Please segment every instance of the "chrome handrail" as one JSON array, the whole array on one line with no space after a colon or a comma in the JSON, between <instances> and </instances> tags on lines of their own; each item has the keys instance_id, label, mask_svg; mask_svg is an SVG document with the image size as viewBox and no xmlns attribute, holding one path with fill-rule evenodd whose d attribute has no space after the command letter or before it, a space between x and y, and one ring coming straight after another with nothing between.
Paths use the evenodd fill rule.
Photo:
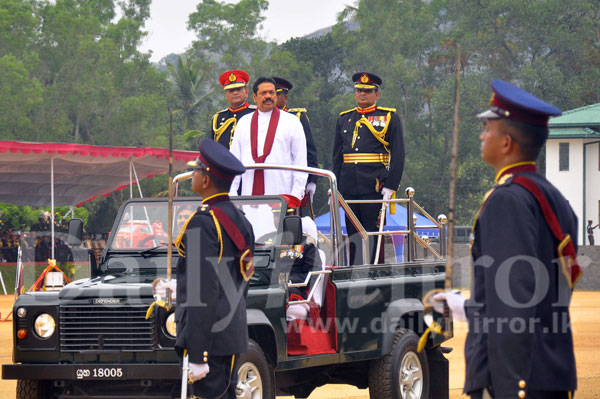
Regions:
<instances>
[{"instance_id":1,"label":"chrome handrail","mask_svg":"<svg viewBox=\"0 0 600 399\"><path fill-rule=\"evenodd\" d=\"M296 304L302 304L309 303L312 299L319 282L323 278L323 275L327 274L331 274L331 270L323 270L319 271L312 271L308 273L303 283L288 283L287 286L290 287L306 287L310 282L311 277L314 275L318 275L318 277L310 291L306 299L302 300L293 300L288 302L289 305Z\"/></svg>"},{"instance_id":2,"label":"chrome handrail","mask_svg":"<svg viewBox=\"0 0 600 399\"><path fill-rule=\"evenodd\" d=\"M339 219L339 208L341 207L361 237L363 251L363 264L370 264L369 236L390 236L403 234L407 236L407 262L415 261L417 243L433 253L439 259L443 259L445 253L445 228L445 224L435 219L413 199L414 191L411 187L406 190L408 198L360 200L345 200L337 189L337 180L335 174L328 170L309 167L275 164L247 164L246 169L275 169L309 173L325 177L330 181L330 221L332 228L327 241L331 246L332 255L331 259L333 266L342 266L344 262L344 251L339 250L344 237ZM349 206L349 204L365 204L367 203L376 204L391 203L407 204L407 230L402 230L378 232L367 232ZM440 253L433 249L430 244L417 235L416 231L420 227L414 225L412 218L414 210L418 211L431 221L440 232ZM175 197L178 195L178 183L192 178L193 172L186 172L173 177ZM324 234L319 234L324 238Z\"/></svg>"}]
</instances>

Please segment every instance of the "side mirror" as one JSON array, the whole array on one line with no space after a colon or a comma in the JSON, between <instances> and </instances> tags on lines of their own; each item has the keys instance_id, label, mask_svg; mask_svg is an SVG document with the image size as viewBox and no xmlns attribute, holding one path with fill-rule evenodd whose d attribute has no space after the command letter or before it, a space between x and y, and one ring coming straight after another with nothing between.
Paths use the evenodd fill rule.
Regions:
<instances>
[{"instance_id":1,"label":"side mirror","mask_svg":"<svg viewBox=\"0 0 600 399\"><path fill-rule=\"evenodd\" d=\"M285 217L283 221L283 230L282 245L297 245L301 243L302 239L302 222L300 217L296 215L291 215Z\"/></svg>"},{"instance_id":2,"label":"side mirror","mask_svg":"<svg viewBox=\"0 0 600 399\"><path fill-rule=\"evenodd\" d=\"M72 218L69 222L68 230L67 243L68 244L73 247L77 247L81 245L82 241L83 233L83 220L79 218Z\"/></svg>"}]
</instances>

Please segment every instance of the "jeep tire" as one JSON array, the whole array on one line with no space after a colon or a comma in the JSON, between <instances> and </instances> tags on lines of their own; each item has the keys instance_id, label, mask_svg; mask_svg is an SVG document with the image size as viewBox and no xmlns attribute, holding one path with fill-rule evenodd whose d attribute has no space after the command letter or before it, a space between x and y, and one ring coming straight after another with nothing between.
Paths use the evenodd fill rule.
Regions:
<instances>
[{"instance_id":1,"label":"jeep tire","mask_svg":"<svg viewBox=\"0 0 600 399\"><path fill-rule=\"evenodd\" d=\"M18 380L16 390L16 399L44 399L50 397L47 395L51 395L49 384L44 381L34 380Z\"/></svg>"},{"instance_id":2,"label":"jeep tire","mask_svg":"<svg viewBox=\"0 0 600 399\"><path fill-rule=\"evenodd\" d=\"M429 370L425 352L417 353L418 337L413 331L406 329L399 329L395 334L392 351L381 358L371 362L369 369L369 390L371 399L429 399Z\"/></svg>"},{"instance_id":3,"label":"jeep tire","mask_svg":"<svg viewBox=\"0 0 600 399\"><path fill-rule=\"evenodd\" d=\"M240 355L238 363L238 373L237 398L250 399L275 399L274 375L260 346L250 338L247 352Z\"/></svg>"}]
</instances>

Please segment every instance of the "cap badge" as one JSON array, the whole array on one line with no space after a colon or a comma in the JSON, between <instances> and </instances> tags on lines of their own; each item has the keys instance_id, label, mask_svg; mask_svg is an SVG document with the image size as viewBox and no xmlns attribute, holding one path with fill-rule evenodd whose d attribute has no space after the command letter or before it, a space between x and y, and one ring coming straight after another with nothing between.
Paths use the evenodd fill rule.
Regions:
<instances>
[{"instance_id":1,"label":"cap badge","mask_svg":"<svg viewBox=\"0 0 600 399\"><path fill-rule=\"evenodd\" d=\"M492 104L495 98L495 93L492 93L492 95L490 99L489 104L490 105Z\"/></svg>"},{"instance_id":2,"label":"cap badge","mask_svg":"<svg viewBox=\"0 0 600 399\"><path fill-rule=\"evenodd\" d=\"M233 73L231 73L228 78L229 81L231 82L235 82L237 79L236 75Z\"/></svg>"},{"instance_id":3,"label":"cap badge","mask_svg":"<svg viewBox=\"0 0 600 399\"><path fill-rule=\"evenodd\" d=\"M369 78L367 74L366 73L362 75L360 79L361 82L366 84L367 83L369 82Z\"/></svg>"}]
</instances>

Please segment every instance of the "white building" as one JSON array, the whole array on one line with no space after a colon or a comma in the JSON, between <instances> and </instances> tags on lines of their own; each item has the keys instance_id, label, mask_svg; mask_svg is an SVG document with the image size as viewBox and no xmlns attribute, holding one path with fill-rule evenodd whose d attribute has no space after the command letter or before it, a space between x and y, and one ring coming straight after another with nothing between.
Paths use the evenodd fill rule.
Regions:
<instances>
[{"instance_id":1,"label":"white building","mask_svg":"<svg viewBox=\"0 0 600 399\"><path fill-rule=\"evenodd\" d=\"M549 124L550 133L546 146L546 178L557 187L568 200L577 215L579 224L578 245L584 245L589 244L586 232L587 220L592 220L593 225L597 225L600 220L600 103L564 112L562 116L550 119ZM600 245L600 229L594 229L596 245Z\"/></svg>"}]
</instances>

